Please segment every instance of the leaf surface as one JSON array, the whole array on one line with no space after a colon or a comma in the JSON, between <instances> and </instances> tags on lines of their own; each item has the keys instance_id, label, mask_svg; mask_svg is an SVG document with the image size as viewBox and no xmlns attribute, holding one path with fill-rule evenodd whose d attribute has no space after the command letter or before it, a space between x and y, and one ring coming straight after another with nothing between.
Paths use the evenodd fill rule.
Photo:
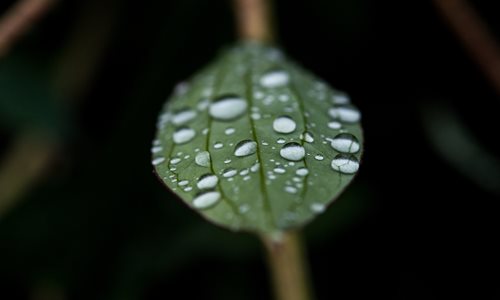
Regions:
<instances>
[{"instance_id":1,"label":"leaf surface","mask_svg":"<svg viewBox=\"0 0 500 300\"><path fill-rule=\"evenodd\" d=\"M157 135L152 147L152 163L160 179L184 201L208 220L227 228L265 233L276 232L303 225L320 213L337 197L357 172L362 149L362 136L359 111L353 106L345 93L334 90L325 83L287 59L281 51L275 48L253 44L240 44L226 51L213 63L190 80L179 84L165 106L159 118Z\"/></svg>"}]
</instances>

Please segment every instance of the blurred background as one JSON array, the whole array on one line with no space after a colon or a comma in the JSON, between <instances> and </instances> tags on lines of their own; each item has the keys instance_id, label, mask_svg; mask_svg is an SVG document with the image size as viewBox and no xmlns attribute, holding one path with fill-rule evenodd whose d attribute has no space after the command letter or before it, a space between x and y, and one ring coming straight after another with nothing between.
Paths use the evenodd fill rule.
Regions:
<instances>
[{"instance_id":1,"label":"blurred background","mask_svg":"<svg viewBox=\"0 0 500 300\"><path fill-rule=\"evenodd\" d=\"M206 65L222 48L236 40L230 1L174 0L167 1L91 0L55 2L7 52L0 55L0 299L64 300L69 299L149 300L161 299L272 299L260 241L248 234L235 234L208 224L167 192L152 174L150 147L158 112L174 85ZM364 160L357 178L332 207L304 229L317 299L355 299L379 297L386 299L442 299L456 297L475 299L500 299L498 244L500 196L499 95L494 86L441 16L431 1L403 1L333 0L289 1L279 0L275 3L280 46L295 60L337 88L347 91L362 113L366 141ZM470 1L494 36L500 40L500 20L496 1ZM16 1L1 0L0 11L4 17Z\"/></svg>"}]
</instances>

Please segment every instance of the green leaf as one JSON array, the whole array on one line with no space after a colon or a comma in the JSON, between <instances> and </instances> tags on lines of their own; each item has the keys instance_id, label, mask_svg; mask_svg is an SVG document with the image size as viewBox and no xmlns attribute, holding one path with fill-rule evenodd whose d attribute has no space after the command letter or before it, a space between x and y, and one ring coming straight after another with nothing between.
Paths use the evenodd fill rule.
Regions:
<instances>
[{"instance_id":1,"label":"green leaf","mask_svg":"<svg viewBox=\"0 0 500 300\"><path fill-rule=\"evenodd\" d=\"M178 85L159 117L157 135L152 147L152 162L159 178L186 203L208 220L227 228L265 233L272 233L303 225L320 213L335 199L352 179L358 169L362 143L362 133L359 123L360 113L351 103L347 94L332 89L325 83L291 62L277 49L260 45L245 43L225 51L217 60L189 81Z\"/></svg>"}]
</instances>

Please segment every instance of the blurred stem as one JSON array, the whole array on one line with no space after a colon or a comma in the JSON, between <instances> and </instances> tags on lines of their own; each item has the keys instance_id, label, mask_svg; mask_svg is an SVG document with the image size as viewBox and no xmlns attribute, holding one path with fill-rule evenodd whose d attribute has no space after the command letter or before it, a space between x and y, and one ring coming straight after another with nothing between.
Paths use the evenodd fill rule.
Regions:
<instances>
[{"instance_id":1,"label":"blurred stem","mask_svg":"<svg viewBox=\"0 0 500 300\"><path fill-rule=\"evenodd\" d=\"M238 34L241 39L266 43L274 41L274 35L272 23L271 2L270 0L234 0L234 7L237 23Z\"/></svg>"},{"instance_id":2,"label":"blurred stem","mask_svg":"<svg viewBox=\"0 0 500 300\"><path fill-rule=\"evenodd\" d=\"M0 58L6 54L19 37L20 37L34 25L38 19L48 11L57 0L20 0L14 3L0 20Z\"/></svg>"},{"instance_id":3,"label":"blurred stem","mask_svg":"<svg viewBox=\"0 0 500 300\"><path fill-rule=\"evenodd\" d=\"M500 47L493 36L488 29L486 24L482 21L480 17L473 7L468 4L466 0L434 0L434 4L445 20L461 41L472 57L480 67L495 89L500 95Z\"/></svg>"},{"instance_id":4,"label":"blurred stem","mask_svg":"<svg viewBox=\"0 0 500 300\"><path fill-rule=\"evenodd\" d=\"M267 251L269 268L272 276L272 281L274 285L276 300L307 300L311 299L309 284L309 274L306 263L300 232L296 231L289 231L283 233L277 237L269 235L263 235L261 238Z\"/></svg>"}]
</instances>

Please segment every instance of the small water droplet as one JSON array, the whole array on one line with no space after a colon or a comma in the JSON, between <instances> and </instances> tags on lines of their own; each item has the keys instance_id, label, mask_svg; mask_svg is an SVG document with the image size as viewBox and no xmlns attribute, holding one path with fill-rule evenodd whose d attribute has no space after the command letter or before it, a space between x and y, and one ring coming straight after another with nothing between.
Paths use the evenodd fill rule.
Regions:
<instances>
[{"instance_id":1,"label":"small water droplet","mask_svg":"<svg viewBox=\"0 0 500 300\"><path fill-rule=\"evenodd\" d=\"M159 157L152 160L152 165L156 166L157 165L161 164L162 163L166 160L165 159L164 157Z\"/></svg>"},{"instance_id":2,"label":"small water droplet","mask_svg":"<svg viewBox=\"0 0 500 300\"><path fill-rule=\"evenodd\" d=\"M202 151L198 153L197 154L195 158L195 163L200 166L204 167L208 167L210 164L210 153L207 151Z\"/></svg>"},{"instance_id":3,"label":"small water droplet","mask_svg":"<svg viewBox=\"0 0 500 300\"><path fill-rule=\"evenodd\" d=\"M259 170L260 166L258 162L256 163L250 167L250 171L255 173L256 172Z\"/></svg>"},{"instance_id":4,"label":"small water droplet","mask_svg":"<svg viewBox=\"0 0 500 300\"><path fill-rule=\"evenodd\" d=\"M251 179L251 176L248 175L242 178L244 179L242 180L247 181Z\"/></svg>"},{"instance_id":5,"label":"small water droplet","mask_svg":"<svg viewBox=\"0 0 500 300\"><path fill-rule=\"evenodd\" d=\"M350 99L348 95L344 93L338 92L340 93L335 93L332 97L332 102L335 104L348 104L350 103Z\"/></svg>"},{"instance_id":6,"label":"small water droplet","mask_svg":"<svg viewBox=\"0 0 500 300\"><path fill-rule=\"evenodd\" d=\"M215 188L218 182L218 178L216 175L212 174L204 174L198 179L197 186L200 189L210 189Z\"/></svg>"},{"instance_id":7,"label":"small water droplet","mask_svg":"<svg viewBox=\"0 0 500 300\"><path fill-rule=\"evenodd\" d=\"M339 154L332 160L331 165L332 169L341 173L348 174L353 174L357 172L359 168L359 161L354 155L350 154Z\"/></svg>"},{"instance_id":8,"label":"small water droplet","mask_svg":"<svg viewBox=\"0 0 500 300\"><path fill-rule=\"evenodd\" d=\"M315 156L315 159L319 161L320 161L324 160L324 156L319 154Z\"/></svg>"},{"instance_id":9,"label":"small water droplet","mask_svg":"<svg viewBox=\"0 0 500 300\"><path fill-rule=\"evenodd\" d=\"M216 142L213 147L216 149L219 149L223 147L223 144L219 142Z\"/></svg>"},{"instance_id":10,"label":"small water droplet","mask_svg":"<svg viewBox=\"0 0 500 300\"><path fill-rule=\"evenodd\" d=\"M193 206L198 209L203 209L211 207L219 201L221 197L220 193L216 191L209 191L198 194L193 200Z\"/></svg>"},{"instance_id":11,"label":"small water droplet","mask_svg":"<svg viewBox=\"0 0 500 300\"><path fill-rule=\"evenodd\" d=\"M225 128L225 133L226 135L230 135L234 133L235 131L235 129L231 127L230 127L226 129Z\"/></svg>"},{"instance_id":12,"label":"small water droplet","mask_svg":"<svg viewBox=\"0 0 500 300\"><path fill-rule=\"evenodd\" d=\"M161 141L158 139L154 139L156 140L153 140L152 144L153 146L157 146L161 145Z\"/></svg>"},{"instance_id":13,"label":"small water droplet","mask_svg":"<svg viewBox=\"0 0 500 300\"><path fill-rule=\"evenodd\" d=\"M298 161L303 159L305 155L305 149L299 144L294 142L290 142L290 143L285 144L280 151L280 155L284 158L288 160L294 161Z\"/></svg>"},{"instance_id":14,"label":"small water droplet","mask_svg":"<svg viewBox=\"0 0 500 300\"><path fill-rule=\"evenodd\" d=\"M151 151L153 154L161 152L163 149L163 147L159 146L154 146L156 147L152 147L151 150Z\"/></svg>"},{"instance_id":15,"label":"small water droplet","mask_svg":"<svg viewBox=\"0 0 500 300\"><path fill-rule=\"evenodd\" d=\"M182 127L178 129L173 133L173 139L174 143L178 144L182 144L186 143L190 141L194 138L196 133L193 129L186 127Z\"/></svg>"},{"instance_id":16,"label":"small water droplet","mask_svg":"<svg viewBox=\"0 0 500 300\"><path fill-rule=\"evenodd\" d=\"M240 206L239 207L239 212L243 214L249 211L250 210L250 206L248 204L244 204Z\"/></svg>"},{"instance_id":17,"label":"small water droplet","mask_svg":"<svg viewBox=\"0 0 500 300\"><path fill-rule=\"evenodd\" d=\"M285 191L289 193L294 194L298 191L297 188L296 188L292 186L286 186L284 189Z\"/></svg>"},{"instance_id":18,"label":"small water droplet","mask_svg":"<svg viewBox=\"0 0 500 300\"><path fill-rule=\"evenodd\" d=\"M314 141L314 136L309 132L305 132L303 135L303 139L308 143L313 143Z\"/></svg>"},{"instance_id":19,"label":"small water droplet","mask_svg":"<svg viewBox=\"0 0 500 300\"><path fill-rule=\"evenodd\" d=\"M276 118L273 122L273 128L276 132L281 133L285 133L285 134L293 132L296 128L296 123L291 117L287 116L281 116Z\"/></svg>"},{"instance_id":20,"label":"small water droplet","mask_svg":"<svg viewBox=\"0 0 500 300\"><path fill-rule=\"evenodd\" d=\"M355 123L360 121L361 115L358 109L353 106L339 106L341 107L337 107L331 108L329 110L329 114L330 116L343 122L350 123Z\"/></svg>"},{"instance_id":21,"label":"small water droplet","mask_svg":"<svg viewBox=\"0 0 500 300\"><path fill-rule=\"evenodd\" d=\"M278 144L283 144L287 141L285 139L281 138L280 137L277 141Z\"/></svg>"},{"instance_id":22,"label":"small water droplet","mask_svg":"<svg viewBox=\"0 0 500 300\"><path fill-rule=\"evenodd\" d=\"M260 79L260 83L263 87L270 88L274 88L281 87L289 83L289 75L286 71L280 70L273 70L263 75Z\"/></svg>"},{"instance_id":23,"label":"small water droplet","mask_svg":"<svg viewBox=\"0 0 500 300\"><path fill-rule=\"evenodd\" d=\"M249 140L243 140L238 143L235 148L234 153L235 156L242 157L254 154L256 152L257 148L257 144L255 141Z\"/></svg>"},{"instance_id":24,"label":"small water droplet","mask_svg":"<svg viewBox=\"0 0 500 300\"><path fill-rule=\"evenodd\" d=\"M228 168L222 171L224 172L222 173L223 177L228 178L235 176L237 174L237 170L233 168Z\"/></svg>"},{"instance_id":25,"label":"small water droplet","mask_svg":"<svg viewBox=\"0 0 500 300\"><path fill-rule=\"evenodd\" d=\"M280 94L282 95L279 95L278 99L280 100L278 101L285 102L289 101L290 98L289 95L285 94Z\"/></svg>"},{"instance_id":26,"label":"small water droplet","mask_svg":"<svg viewBox=\"0 0 500 300\"><path fill-rule=\"evenodd\" d=\"M285 169L281 168L274 168L274 170L272 170L276 173L280 174L284 174L286 171Z\"/></svg>"},{"instance_id":27,"label":"small water droplet","mask_svg":"<svg viewBox=\"0 0 500 300\"><path fill-rule=\"evenodd\" d=\"M247 168L243 169L238 173L242 176L245 176L249 174L250 170Z\"/></svg>"},{"instance_id":28,"label":"small water droplet","mask_svg":"<svg viewBox=\"0 0 500 300\"><path fill-rule=\"evenodd\" d=\"M336 121L332 121L328 123L328 127L332 129L340 129L342 126L340 122Z\"/></svg>"},{"instance_id":29,"label":"small water droplet","mask_svg":"<svg viewBox=\"0 0 500 300\"><path fill-rule=\"evenodd\" d=\"M190 186L188 186L183 189L184 192L188 192L192 190L193 188Z\"/></svg>"},{"instance_id":30,"label":"small water droplet","mask_svg":"<svg viewBox=\"0 0 500 300\"><path fill-rule=\"evenodd\" d=\"M360 149L360 145L358 140L354 135L347 133L343 133L336 135L332 141L331 139L331 147L336 150L340 152L347 153L355 153L359 151Z\"/></svg>"},{"instance_id":31,"label":"small water droplet","mask_svg":"<svg viewBox=\"0 0 500 300\"><path fill-rule=\"evenodd\" d=\"M230 159L226 159L225 158L224 163L227 164L231 163L232 160Z\"/></svg>"},{"instance_id":32,"label":"small water droplet","mask_svg":"<svg viewBox=\"0 0 500 300\"><path fill-rule=\"evenodd\" d=\"M324 212L326 207L325 206L324 204L320 203L314 203L310 205L310 209L315 213L320 213Z\"/></svg>"},{"instance_id":33,"label":"small water droplet","mask_svg":"<svg viewBox=\"0 0 500 300\"><path fill-rule=\"evenodd\" d=\"M175 112L174 113L171 120L173 124L177 126L186 124L187 123L195 118L197 114L196 111L186 107L179 110Z\"/></svg>"},{"instance_id":34,"label":"small water droplet","mask_svg":"<svg viewBox=\"0 0 500 300\"><path fill-rule=\"evenodd\" d=\"M257 112L255 112L251 114L251 119L253 120L257 120L261 119L261 114Z\"/></svg>"},{"instance_id":35,"label":"small water droplet","mask_svg":"<svg viewBox=\"0 0 500 300\"><path fill-rule=\"evenodd\" d=\"M175 158L174 158L170 160L170 164L174 165L180 162L181 160L182 159L177 157Z\"/></svg>"},{"instance_id":36,"label":"small water droplet","mask_svg":"<svg viewBox=\"0 0 500 300\"><path fill-rule=\"evenodd\" d=\"M183 180L179 182L178 185L180 186L184 186L188 184L190 182L187 180Z\"/></svg>"},{"instance_id":37,"label":"small water droplet","mask_svg":"<svg viewBox=\"0 0 500 300\"><path fill-rule=\"evenodd\" d=\"M210 116L217 120L224 121L229 121L237 118L244 114L247 108L247 102L239 96L233 95L224 95L214 100L214 101L209 107L209 112Z\"/></svg>"},{"instance_id":38,"label":"small water droplet","mask_svg":"<svg viewBox=\"0 0 500 300\"><path fill-rule=\"evenodd\" d=\"M210 103L209 99L207 98L203 98L197 105L197 109L201 111L202 111L208 108L208 107Z\"/></svg>"},{"instance_id":39,"label":"small water droplet","mask_svg":"<svg viewBox=\"0 0 500 300\"><path fill-rule=\"evenodd\" d=\"M307 168L303 167L300 168L296 170L296 174L299 176L307 176L309 174L309 170Z\"/></svg>"}]
</instances>

